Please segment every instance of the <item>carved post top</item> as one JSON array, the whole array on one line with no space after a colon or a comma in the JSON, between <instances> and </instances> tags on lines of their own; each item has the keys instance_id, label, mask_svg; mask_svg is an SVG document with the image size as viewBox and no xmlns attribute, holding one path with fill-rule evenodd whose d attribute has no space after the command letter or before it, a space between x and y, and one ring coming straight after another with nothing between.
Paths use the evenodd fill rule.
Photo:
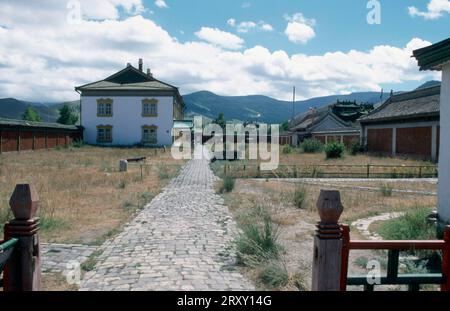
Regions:
<instances>
[{"instance_id":1,"label":"carved post top","mask_svg":"<svg viewBox=\"0 0 450 311\"><path fill-rule=\"evenodd\" d=\"M18 184L15 188L9 202L11 209L16 220L28 220L33 219L36 215L38 208L39 198L37 192L35 188L32 184Z\"/></svg>"},{"instance_id":2,"label":"carved post top","mask_svg":"<svg viewBox=\"0 0 450 311\"><path fill-rule=\"evenodd\" d=\"M317 207L320 218L322 223L327 224L338 224L341 215L343 211L343 206L341 202L340 192L336 190L321 190L317 203Z\"/></svg>"},{"instance_id":3,"label":"carved post top","mask_svg":"<svg viewBox=\"0 0 450 311\"><path fill-rule=\"evenodd\" d=\"M321 190L317 203L317 207L320 218L320 222L317 226L317 234L319 238L326 239L338 239L342 236L340 227L338 223L344 208L341 202L340 192L335 190Z\"/></svg>"}]
</instances>

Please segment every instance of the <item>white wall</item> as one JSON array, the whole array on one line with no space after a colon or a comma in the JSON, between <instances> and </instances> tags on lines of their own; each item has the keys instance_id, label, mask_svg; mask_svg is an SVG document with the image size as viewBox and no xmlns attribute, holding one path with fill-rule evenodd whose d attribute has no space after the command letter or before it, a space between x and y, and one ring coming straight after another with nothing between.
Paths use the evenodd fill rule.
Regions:
<instances>
[{"instance_id":1,"label":"white wall","mask_svg":"<svg viewBox=\"0 0 450 311\"><path fill-rule=\"evenodd\" d=\"M109 125L113 126L113 141L111 145L132 145L141 142L141 131L143 125L154 125L158 127L157 132L157 145L172 145L172 139L171 133L173 126L173 96L157 97L148 97L104 96L100 97L92 96L81 96L82 107L81 118L82 126L84 126L84 140L89 144L96 144L97 125ZM97 98L109 98L113 99L113 117L97 117ZM146 98L151 99L153 98L158 100L158 117L142 117L142 100Z\"/></svg>"},{"instance_id":2,"label":"white wall","mask_svg":"<svg viewBox=\"0 0 450 311\"><path fill-rule=\"evenodd\" d=\"M440 146L439 169L438 201L438 212L441 220L450 224L450 144L450 63L447 63L444 67L442 73L441 99L440 100Z\"/></svg>"}]
</instances>

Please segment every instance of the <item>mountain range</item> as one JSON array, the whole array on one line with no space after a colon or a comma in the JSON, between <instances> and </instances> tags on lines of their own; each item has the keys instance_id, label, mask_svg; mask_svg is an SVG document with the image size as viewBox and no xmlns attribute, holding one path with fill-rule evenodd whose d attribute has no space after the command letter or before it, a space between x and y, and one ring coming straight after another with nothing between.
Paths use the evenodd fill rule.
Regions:
<instances>
[{"instance_id":1,"label":"mountain range","mask_svg":"<svg viewBox=\"0 0 450 311\"><path fill-rule=\"evenodd\" d=\"M201 91L182 96L186 105L185 114L187 118L196 115L201 115L207 118L213 119L217 117L219 113L223 113L226 120L236 120L269 123L281 123L291 118L295 115L306 112L311 107L319 108L334 103L338 100L343 101L355 101L359 103L368 103L377 104L384 101L389 97L390 93L385 93L381 96L380 92L358 92L345 95L335 95L312 98L307 100L297 101L293 105L292 101L284 101L261 95L239 96L221 96L208 91ZM44 122L55 122L58 117L58 111L64 104L68 104L73 107L78 111L79 105L79 101L56 103L43 103L22 101L14 98L4 98L0 100L0 118L21 119L26 107L30 105L39 113ZM439 81L429 81L418 88L430 87L440 83Z\"/></svg>"}]
</instances>

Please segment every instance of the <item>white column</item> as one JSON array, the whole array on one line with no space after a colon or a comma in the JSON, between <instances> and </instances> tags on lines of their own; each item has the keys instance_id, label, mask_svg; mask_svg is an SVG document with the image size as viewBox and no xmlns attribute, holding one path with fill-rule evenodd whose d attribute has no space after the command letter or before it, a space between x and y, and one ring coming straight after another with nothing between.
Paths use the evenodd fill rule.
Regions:
<instances>
[{"instance_id":1,"label":"white column","mask_svg":"<svg viewBox=\"0 0 450 311\"><path fill-rule=\"evenodd\" d=\"M438 211L440 219L444 222L450 223L450 144L450 63L448 63L443 67L442 74L442 79L440 103L440 129L441 133L440 138L440 142L439 171L438 196Z\"/></svg>"},{"instance_id":2,"label":"white column","mask_svg":"<svg viewBox=\"0 0 450 311\"><path fill-rule=\"evenodd\" d=\"M392 156L396 157L396 149L397 133L397 129L398 128L394 127L392 129Z\"/></svg>"}]
</instances>

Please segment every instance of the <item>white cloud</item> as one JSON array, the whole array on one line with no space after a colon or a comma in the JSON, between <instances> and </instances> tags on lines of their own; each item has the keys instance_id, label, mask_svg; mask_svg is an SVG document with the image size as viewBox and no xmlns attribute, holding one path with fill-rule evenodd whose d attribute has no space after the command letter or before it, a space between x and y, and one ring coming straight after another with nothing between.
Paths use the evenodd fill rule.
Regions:
<instances>
[{"instance_id":1,"label":"white cloud","mask_svg":"<svg viewBox=\"0 0 450 311\"><path fill-rule=\"evenodd\" d=\"M413 6L408 7L408 11L409 13L412 17L419 16L425 18L423 19L433 20L438 19L444 15L444 13L450 13L450 1L448 0L432 0L428 3L427 7L427 11L421 11L417 8Z\"/></svg>"},{"instance_id":2,"label":"white cloud","mask_svg":"<svg viewBox=\"0 0 450 311\"><path fill-rule=\"evenodd\" d=\"M234 27L236 26L236 20L233 18L229 18L231 19L228 19L227 23L229 26Z\"/></svg>"},{"instance_id":3,"label":"white cloud","mask_svg":"<svg viewBox=\"0 0 450 311\"><path fill-rule=\"evenodd\" d=\"M291 42L299 44L305 44L316 36L315 32L313 28L315 25L315 19L308 19L304 17L302 13L297 13L292 16L285 15L285 19L289 22L285 30L286 35Z\"/></svg>"},{"instance_id":4,"label":"white cloud","mask_svg":"<svg viewBox=\"0 0 450 311\"><path fill-rule=\"evenodd\" d=\"M238 24L236 20L234 18L230 18L227 22L228 25L232 27L236 27L238 33L247 33L251 30L256 29L268 32L275 30L271 27L273 26L263 21L256 22L252 21L244 21Z\"/></svg>"},{"instance_id":5,"label":"white cloud","mask_svg":"<svg viewBox=\"0 0 450 311\"><path fill-rule=\"evenodd\" d=\"M197 37L205 41L223 48L234 50L243 48L244 41L243 39L235 35L228 32L223 31L217 28L203 27L195 34Z\"/></svg>"},{"instance_id":6,"label":"white cloud","mask_svg":"<svg viewBox=\"0 0 450 311\"><path fill-rule=\"evenodd\" d=\"M272 51L261 45L239 50L230 50L230 43L222 40L222 31L210 28L212 36L189 42L181 42L152 20L141 16L127 16L116 19L94 20L84 20L78 25L69 25L66 21L67 10L61 1L43 1L29 10L7 15L7 10L25 7L25 1L13 0L0 7L0 16L7 16L7 28L0 27L0 97L14 97L25 100L38 101L61 101L77 99L79 95L72 89L76 86L102 79L123 68L128 61L136 65L138 58L144 58L144 65L150 67L157 78L179 86L182 93L205 90L227 95L261 94L283 99L290 99L292 85L296 85L300 98L356 91L379 90L382 84L392 84L438 78L438 73L419 71L415 60L411 58L412 50L431 44L420 39L413 39L402 47L384 45L376 46L368 51L336 51L318 55L290 54L282 50ZM232 45L243 46L243 39L231 37ZM209 32L199 30L202 35Z\"/></svg>"},{"instance_id":7,"label":"white cloud","mask_svg":"<svg viewBox=\"0 0 450 311\"><path fill-rule=\"evenodd\" d=\"M156 0L155 3L156 6L160 8L168 8L168 6L165 1L166 0Z\"/></svg>"}]
</instances>

